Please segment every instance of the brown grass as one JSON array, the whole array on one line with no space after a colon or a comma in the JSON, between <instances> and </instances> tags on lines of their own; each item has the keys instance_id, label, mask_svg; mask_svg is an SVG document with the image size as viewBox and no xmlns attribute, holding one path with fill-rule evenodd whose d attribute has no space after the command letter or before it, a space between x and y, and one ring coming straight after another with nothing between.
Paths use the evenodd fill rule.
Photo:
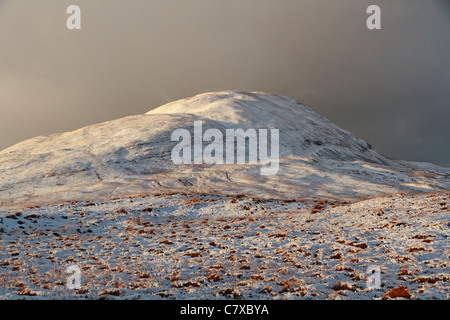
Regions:
<instances>
[{"instance_id":1,"label":"brown grass","mask_svg":"<svg viewBox=\"0 0 450 320\"><path fill-rule=\"evenodd\" d=\"M219 274L215 273L212 274L207 277L207 281L211 282L215 282L220 281L223 279Z\"/></svg>"},{"instance_id":2,"label":"brown grass","mask_svg":"<svg viewBox=\"0 0 450 320\"><path fill-rule=\"evenodd\" d=\"M89 290L87 289L79 289L75 291L75 294L85 294L89 293Z\"/></svg>"},{"instance_id":3,"label":"brown grass","mask_svg":"<svg viewBox=\"0 0 450 320\"><path fill-rule=\"evenodd\" d=\"M328 202L328 200L324 199L326 200L324 200L317 202L315 206L311 209L311 213L314 214L319 212L325 209Z\"/></svg>"},{"instance_id":4,"label":"brown grass","mask_svg":"<svg viewBox=\"0 0 450 320\"><path fill-rule=\"evenodd\" d=\"M412 238L415 239L426 239L432 237L436 237L436 235L428 234L430 235L416 235Z\"/></svg>"},{"instance_id":5,"label":"brown grass","mask_svg":"<svg viewBox=\"0 0 450 320\"><path fill-rule=\"evenodd\" d=\"M36 296L39 295L35 292L27 288L23 288L19 293L19 295L30 296Z\"/></svg>"},{"instance_id":6,"label":"brown grass","mask_svg":"<svg viewBox=\"0 0 450 320\"><path fill-rule=\"evenodd\" d=\"M342 258L342 254L338 252L338 253L335 254L330 256L331 259L340 259Z\"/></svg>"},{"instance_id":7,"label":"brown grass","mask_svg":"<svg viewBox=\"0 0 450 320\"><path fill-rule=\"evenodd\" d=\"M349 290L354 291L354 290L353 286L349 284L344 282L339 281L335 283L332 288L334 291Z\"/></svg>"},{"instance_id":8,"label":"brown grass","mask_svg":"<svg viewBox=\"0 0 450 320\"><path fill-rule=\"evenodd\" d=\"M450 278L445 277L441 278L433 277L421 276L417 278L412 282L421 283L428 283L433 284L437 282L446 282L450 281Z\"/></svg>"},{"instance_id":9,"label":"brown grass","mask_svg":"<svg viewBox=\"0 0 450 320\"><path fill-rule=\"evenodd\" d=\"M177 288L190 287L199 287L201 286L200 283L196 282L188 281L186 282L181 284L177 284L173 286Z\"/></svg>"},{"instance_id":10,"label":"brown grass","mask_svg":"<svg viewBox=\"0 0 450 320\"><path fill-rule=\"evenodd\" d=\"M272 290L271 286L268 286L264 287L261 291L261 293L271 293L272 291Z\"/></svg>"},{"instance_id":11,"label":"brown grass","mask_svg":"<svg viewBox=\"0 0 450 320\"><path fill-rule=\"evenodd\" d=\"M399 274L400 275L412 275L412 274L407 268L403 268Z\"/></svg>"},{"instance_id":12,"label":"brown grass","mask_svg":"<svg viewBox=\"0 0 450 320\"><path fill-rule=\"evenodd\" d=\"M367 243L357 243L349 242L351 243L347 243L347 244L358 248L365 249L368 247Z\"/></svg>"},{"instance_id":13,"label":"brown grass","mask_svg":"<svg viewBox=\"0 0 450 320\"><path fill-rule=\"evenodd\" d=\"M410 299L412 296L409 291L407 287L401 286L397 287L399 288L394 288L385 293L383 297L383 300L389 299L402 298Z\"/></svg>"},{"instance_id":14,"label":"brown grass","mask_svg":"<svg viewBox=\"0 0 450 320\"><path fill-rule=\"evenodd\" d=\"M421 247L412 247L406 250L408 252L414 253L412 252L427 251L425 248Z\"/></svg>"},{"instance_id":15,"label":"brown grass","mask_svg":"<svg viewBox=\"0 0 450 320\"><path fill-rule=\"evenodd\" d=\"M200 257L202 256L200 252L196 252L192 253L189 253L185 254L186 256L195 257Z\"/></svg>"},{"instance_id":16,"label":"brown grass","mask_svg":"<svg viewBox=\"0 0 450 320\"><path fill-rule=\"evenodd\" d=\"M273 238L271 237L278 238L283 238L288 237L288 235L283 233L275 233L277 234L272 234L268 235L269 238Z\"/></svg>"},{"instance_id":17,"label":"brown grass","mask_svg":"<svg viewBox=\"0 0 450 320\"><path fill-rule=\"evenodd\" d=\"M200 203L201 201L201 200L194 196L195 197L189 198L191 199L186 199L185 202L186 204L193 203Z\"/></svg>"},{"instance_id":18,"label":"brown grass","mask_svg":"<svg viewBox=\"0 0 450 320\"><path fill-rule=\"evenodd\" d=\"M120 290L118 289L106 289L100 294L103 295L107 295L120 296L121 294Z\"/></svg>"}]
</instances>

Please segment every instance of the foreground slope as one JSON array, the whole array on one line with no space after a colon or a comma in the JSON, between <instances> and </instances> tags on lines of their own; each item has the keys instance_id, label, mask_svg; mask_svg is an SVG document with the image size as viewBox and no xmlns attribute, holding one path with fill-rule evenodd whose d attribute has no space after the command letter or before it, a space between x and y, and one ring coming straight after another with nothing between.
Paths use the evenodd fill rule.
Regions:
<instances>
[{"instance_id":1,"label":"foreground slope","mask_svg":"<svg viewBox=\"0 0 450 320\"><path fill-rule=\"evenodd\" d=\"M238 299L376 299L389 298L426 299L450 300L449 284L450 238L449 212L450 194L422 194L412 195L394 195L352 202L326 201L268 201L243 197L225 197L178 194L159 196L138 197L92 202L74 202L53 206L11 211L0 218L0 299ZM80 288L76 290L66 288L68 276L66 269L75 264L81 271ZM380 287L368 288L366 281L375 267L380 269Z\"/></svg>"},{"instance_id":2,"label":"foreground slope","mask_svg":"<svg viewBox=\"0 0 450 320\"><path fill-rule=\"evenodd\" d=\"M74 200L94 200L140 193L162 193L174 191L184 191L220 194L244 194L278 199L299 197L345 199L400 192L423 191L444 191L450 189L450 170L433 165L391 160L377 153L369 144L340 128L294 99L262 93L227 91L204 94L170 103L155 109L146 114L127 117L86 127L75 131L27 140L0 152L0 208L4 209ZM223 132L228 128L256 129L275 128L280 130L280 169L275 176L260 176L260 165L174 165L171 160L171 150L177 143L170 140L173 130L184 128L193 133L193 123L199 120L203 120L203 131L213 127Z\"/></svg>"}]
</instances>

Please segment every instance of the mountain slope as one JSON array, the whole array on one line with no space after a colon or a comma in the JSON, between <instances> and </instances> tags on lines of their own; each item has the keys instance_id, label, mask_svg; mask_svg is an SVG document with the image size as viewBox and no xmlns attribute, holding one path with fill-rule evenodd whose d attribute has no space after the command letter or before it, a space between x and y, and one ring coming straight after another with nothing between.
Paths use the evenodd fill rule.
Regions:
<instances>
[{"instance_id":1,"label":"mountain slope","mask_svg":"<svg viewBox=\"0 0 450 320\"><path fill-rule=\"evenodd\" d=\"M140 193L185 192L199 192L221 194L244 194L273 198L326 197L343 199L398 192L423 191L440 191L450 189L450 169L442 168L428 164L416 164L388 159L375 151L364 141L343 130L294 99L262 93L226 92L204 94L170 103L153 110L144 115L131 116L86 127L75 131L27 140L0 152L0 209L35 205L74 200L94 200ZM174 165L171 160L171 151L178 142L171 141L171 134L175 129L185 128L193 135L193 124L201 119L204 131L212 127L223 132L228 128L257 129L275 128L280 130L280 169L275 176L261 176L260 171L261 164L197 165Z\"/></svg>"},{"instance_id":2,"label":"mountain slope","mask_svg":"<svg viewBox=\"0 0 450 320\"><path fill-rule=\"evenodd\" d=\"M230 91L224 92L208 93L172 102L150 111L147 115L164 114L191 114L218 121L227 128L239 127L244 129L251 128L259 129L272 128L280 129L280 154L282 158L291 155L306 157L315 157L325 159L348 161L359 160L384 164L391 163L387 158L377 153L369 144L337 126L330 121L294 99L262 93L254 93Z\"/></svg>"}]
</instances>

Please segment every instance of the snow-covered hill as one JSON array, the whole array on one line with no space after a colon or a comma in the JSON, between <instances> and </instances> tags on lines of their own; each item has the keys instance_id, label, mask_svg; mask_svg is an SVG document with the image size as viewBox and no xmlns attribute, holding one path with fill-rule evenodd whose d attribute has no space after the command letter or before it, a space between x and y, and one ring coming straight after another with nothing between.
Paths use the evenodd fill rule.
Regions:
<instances>
[{"instance_id":1,"label":"snow-covered hill","mask_svg":"<svg viewBox=\"0 0 450 320\"><path fill-rule=\"evenodd\" d=\"M297 198L301 197L347 199L399 192L422 191L445 191L450 189L450 170L429 164L421 164L390 160L376 152L369 144L340 128L294 99L263 93L251 93L227 91L200 95L167 104L142 115L131 116L86 127L75 131L27 140L0 152L0 209L37 205L74 200L97 200L117 196L178 191L220 194L244 194L269 198ZM173 130L184 128L193 133L194 121L203 121L203 130L214 128L224 132L228 128L280 129L280 161L278 174L271 176L261 176L260 164L198 165L174 165L171 160L171 150L178 143L170 141Z\"/></svg>"},{"instance_id":2,"label":"snow-covered hill","mask_svg":"<svg viewBox=\"0 0 450 320\"><path fill-rule=\"evenodd\" d=\"M237 299L384 299L395 298L418 299L449 299L448 284L449 235L450 170L425 163L396 161L379 154L369 145L293 99L261 93L228 92L204 94L164 105L147 113L89 126L75 131L27 140L0 152L0 299ZM280 154L279 169L276 175L260 175L261 164L174 164L171 158L172 148L179 143L170 139L175 129L187 129L193 138L194 122L202 120L204 131L213 128L225 133L227 129L279 129ZM67 287L68 267L78 267L81 287L75 290ZM380 286L368 288L367 281L376 267Z\"/></svg>"},{"instance_id":3,"label":"snow-covered hill","mask_svg":"<svg viewBox=\"0 0 450 320\"><path fill-rule=\"evenodd\" d=\"M298 101L287 97L271 95L264 93L233 92L206 93L191 98L175 101L150 111L147 115L168 114L190 114L216 121L226 128L253 128L258 129L275 128L280 130L280 151L281 157L291 156L312 157L326 159L348 161L359 160L377 163L390 163L390 161L376 152L367 143L335 125L327 119L302 104Z\"/></svg>"}]
</instances>

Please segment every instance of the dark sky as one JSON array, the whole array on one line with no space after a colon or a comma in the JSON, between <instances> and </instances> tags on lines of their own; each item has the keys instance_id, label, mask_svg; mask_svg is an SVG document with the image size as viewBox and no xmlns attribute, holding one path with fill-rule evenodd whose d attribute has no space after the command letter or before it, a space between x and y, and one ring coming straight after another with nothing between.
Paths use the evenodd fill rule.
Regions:
<instances>
[{"instance_id":1,"label":"dark sky","mask_svg":"<svg viewBox=\"0 0 450 320\"><path fill-rule=\"evenodd\" d=\"M431 162L450 167L450 6L447 0L175 0L57 0L0 0L0 149L34 136L73 130L83 126L147 111L164 103L204 92L233 89L281 94L296 98L342 127L370 143L380 152L392 158ZM66 8L71 4L80 5L82 12L82 31L69 31L66 27ZM382 12L382 31L369 31L366 27L366 8L372 4L380 5Z\"/></svg>"}]
</instances>

